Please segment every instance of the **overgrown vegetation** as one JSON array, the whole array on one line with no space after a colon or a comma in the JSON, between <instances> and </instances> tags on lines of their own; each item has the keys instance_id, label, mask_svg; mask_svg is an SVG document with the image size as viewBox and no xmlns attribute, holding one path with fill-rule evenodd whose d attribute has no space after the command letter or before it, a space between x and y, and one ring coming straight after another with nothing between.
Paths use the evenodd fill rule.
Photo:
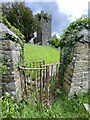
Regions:
<instances>
[{"instance_id":1,"label":"overgrown vegetation","mask_svg":"<svg viewBox=\"0 0 90 120\"><path fill-rule=\"evenodd\" d=\"M80 96L74 95L74 97L72 98L70 98L66 95L58 90L58 92L57 90L59 96L56 101L52 106L51 108L43 107L45 106L41 107L42 106L38 104L38 106L32 106L32 103L30 102L29 101L27 106L24 101L17 103L14 102L13 97L12 97L8 94L6 94L3 96L1 101L0 102L0 106L2 109L2 111L0 111L0 117L3 118L21 118L19 117L24 118L79 118L79 119L81 118L86 119L84 118L89 118L90 116L86 110L83 105L83 103L89 103L90 97L89 91L87 94L81 94Z\"/></svg>"},{"instance_id":2,"label":"overgrown vegetation","mask_svg":"<svg viewBox=\"0 0 90 120\"><path fill-rule=\"evenodd\" d=\"M60 52L56 49L48 46L44 46L29 44L25 44L24 54L25 58L25 62L28 63L30 63L30 61L36 61L40 60L44 60L47 61L45 62L49 64L50 63L55 63L59 62Z\"/></svg>"},{"instance_id":3,"label":"overgrown vegetation","mask_svg":"<svg viewBox=\"0 0 90 120\"><path fill-rule=\"evenodd\" d=\"M90 19L83 15L81 18L73 22L68 26L66 30L64 30L64 34L61 36L60 44L61 52L60 61L62 62L62 66L61 64L60 70L62 71L62 75L63 77L66 70L67 65L70 64L71 60L72 61L74 50L75 43L79 41L81 39L79 39L81 36L79 33L81 30L85 28L88 29L90 28ZM63 82L63 78L62 76L62 80Z\"/></svg>"},{"instance_id":4,"label":"overgrown vegetation","mask_svg":"<svg viewBox=\"0 0 90 120\"><path fill-rule=\"evenodd\" d=\"M39 13L34 16L40 21L42 16L46 21L47 22L48 22L48 18L46 13L45 13L42 15Z\"/></svg>"},{"instance_id":5,"label":"overgrown vegetation","mask_svg":"<svg viewBox=\"0 0 90 120\"><path fill-rule=\"evenodd\" d=\"M20 55L22 59L20 62L20 64L23 64L24 62L24 47L25 37L20 31L20 30L11 25L9 21L8 23L8 20L4 17L1 15L0 20L0 22L5 24L16 36L11 35L7 33L5 34L4 35L4 39L7 40L12 40L14 42L19 43L22 49L21 51L21 55Z\"/></svg>"}]
</instances>

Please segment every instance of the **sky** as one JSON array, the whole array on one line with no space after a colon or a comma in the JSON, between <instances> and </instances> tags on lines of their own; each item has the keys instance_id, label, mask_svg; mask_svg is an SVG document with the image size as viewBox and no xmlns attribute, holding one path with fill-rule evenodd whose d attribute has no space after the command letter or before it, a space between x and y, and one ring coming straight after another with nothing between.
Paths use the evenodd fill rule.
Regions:
<instances>
[{"instance_id":1,"label":"sky","mask_svg":"<svg viewBox=\"0 0 90 120\"><path fill-rule=\"evenodd\" d=\"M49 13L47 14L52 14L52 34L57 34L55 35L60 36L63 32L64 29L67 28L68 25L72 22L79 18L84 14L88 14L88 3L90 0L39 0L41 1L37 0L31 0L31 2L29 1L25 1L27 2L26 5L32 10L34 14L40 13L43 9L43 11Z\"/></svg>"},{"instance_id":2,"label":"sky","mask_svg":"<svg viewBox=\"0 0 90 120\"><path fill-rule=\"evenodd\" d=\"M88 14L88 3L90 0L18 0L16 1L20 2L24 1L26 4L26 6L30 7L30 8L33 12L35 14L40 13L43 9L43 11L49 13L47 14L52 14L52 34L57 34L55 35L60 36L63 32L64 29L67 28L68 25L73 21L74 21L79 18L84 14ZM0 0L1 1L7 2L11 2L15 0Z\"/></svg>"}]
</instances>

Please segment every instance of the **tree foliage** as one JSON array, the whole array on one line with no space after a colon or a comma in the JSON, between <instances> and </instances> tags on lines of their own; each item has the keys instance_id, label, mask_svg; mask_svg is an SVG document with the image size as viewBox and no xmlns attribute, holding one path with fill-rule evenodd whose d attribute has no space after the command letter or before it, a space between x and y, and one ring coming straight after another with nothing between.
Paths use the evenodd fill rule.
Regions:
<instances>
[{"instance_id":1,"label":"tree foliage","mask_svg":"<svg viewBox=\"0 0 90 120\"><path fill-rule=\"evenodd\" d=\"M60 39L55 36L55 37L48 41L48 43L52 45L56 48L58 48L60 45Z\"/></svg>"},{"instance_id":2,"label":"tree foliage","mask_svg":"<svg viewBox=\"0 0 90 120\"><path fill-rule=\"evenodd\" d=\"M27 42L32 38L34 37L34 32L36 31L37 27L37 23L38 23L34 16L33 15L31 10L29 9L31 8L26 7L24 2L19 2L21 3L15 2L11 2L13 3L3 3L2 6L2 10L3 14L11 24L13 26L20 30L25 37L26 42Z\"/></svg>"}]
</instances>

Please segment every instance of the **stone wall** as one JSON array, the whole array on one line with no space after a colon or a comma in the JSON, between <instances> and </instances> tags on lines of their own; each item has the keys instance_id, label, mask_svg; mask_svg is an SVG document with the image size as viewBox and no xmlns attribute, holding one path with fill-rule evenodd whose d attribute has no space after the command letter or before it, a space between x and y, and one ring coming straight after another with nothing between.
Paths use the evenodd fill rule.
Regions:
<instances>
[{"instance_id":1,"label":"stone wall","mask_svg":"<svg viewBox=\"0 0 90 120\"><path fill-rule=\"evenodd\" d=\"M69 66L68 64L66 71L64 75L64 81L63 88L67 94L68 93L69 93L71 85L73 73L74 71L74 67L73 63L74 65L73 60L70 64Z\"/></svg>"},{"instance_id":2,"label":"stone wall","mask_svg":"<svg viewBox=\"0 0 90 120\"><path fill-rule=\"evenodd\" d=\"M78 94L83 92L87 92L90 88L89 89L90 81L90 67L89 65L90 61L89 57L90 59L90 52L89 43L83 43L77 42L75 46L76 46L74 50L74 57L71 63L67 67L66 73L64 75L64 87L65 91L67 91L68 92L70 96L74 94L74 93Z\"/></svg>"},{"instance_id":3,"label":"stone wall","mask_svg":"<svg viewBox=\"0 0 90 120\"><path fill-rule=\"evenodd\" d=\"M20 78L18 68L18 64L21 58L20 56L21 52L21 48L19 44L15 43L10 40L0 40L0 64L5 65L6 67L6 72L2 75L2 79L0 79L0 95L4 94L6 92L10 92L8 93L12 94L17 98L21 98L21 93L20 82Z\"/></svg>"}]
</instances>

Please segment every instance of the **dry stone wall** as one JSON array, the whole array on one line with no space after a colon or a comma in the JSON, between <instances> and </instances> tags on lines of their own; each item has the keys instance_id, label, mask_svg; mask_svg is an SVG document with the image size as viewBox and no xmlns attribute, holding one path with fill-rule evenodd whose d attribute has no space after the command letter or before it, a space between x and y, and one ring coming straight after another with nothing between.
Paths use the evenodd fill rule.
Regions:
<instances>
[{"instance_id":1,"label":"dry stone wall","mask_svg":"<svg viewBox=\"0 0 90 120\"><path fill-rule=\"evenodd\" d=\"M16 43L12 42L14 41L8 40L0 40L0 64L5 65L6 67L6 72L2 74L2 76L0 80L0 95L5 94L3 93L7 92L14 95L16 98L21 98L21 93L20 82L20 78L18 68L18 64L21 58L20 56L21 52L21 49L20 44Z\"/></svg>"}]
</instances>

